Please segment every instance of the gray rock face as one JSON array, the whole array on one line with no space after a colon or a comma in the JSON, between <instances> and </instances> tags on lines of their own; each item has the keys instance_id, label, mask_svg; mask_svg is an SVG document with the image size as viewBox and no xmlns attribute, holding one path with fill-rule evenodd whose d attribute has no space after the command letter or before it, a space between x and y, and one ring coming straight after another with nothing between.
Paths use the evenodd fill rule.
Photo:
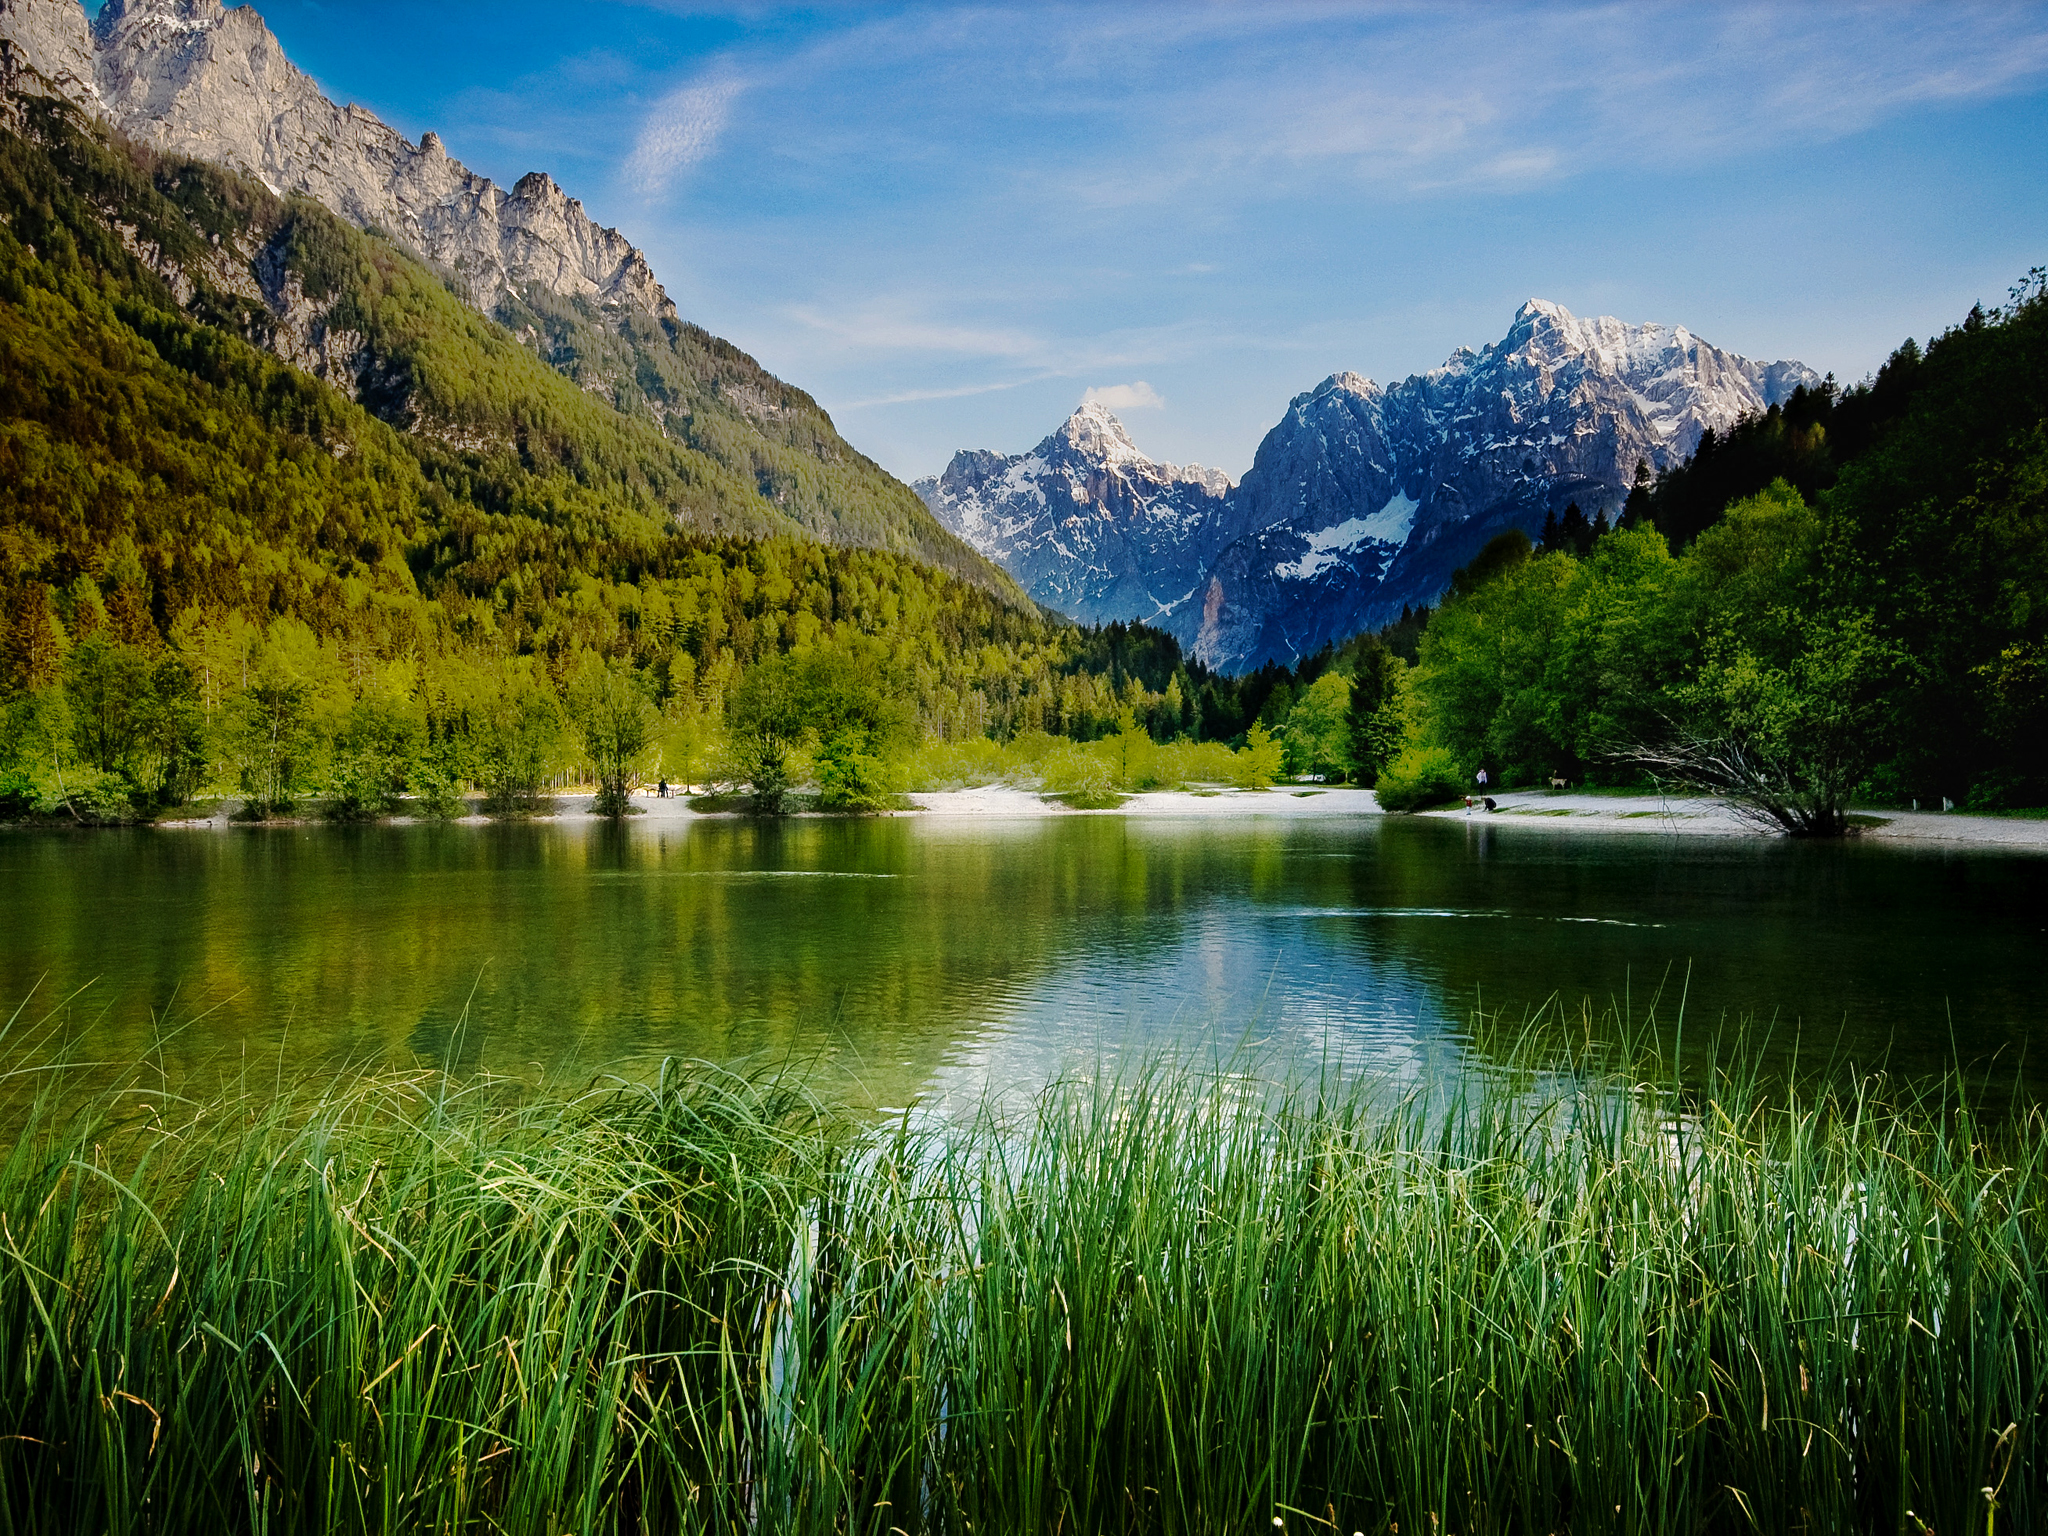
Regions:
<instances>
[{"instance_id":1,"label":"gray rock face","mask_svg":"<svg viewBox=\"0 0 2048 1536\"><path fill-rule=\"evenodd\" d=\"M1209 561L1225 541L1230 480L1222 471L1154 462L1137 449L1119 421L1102 405L1088 402L1028 454L1008 457L984 450L960 451L940 476L913 482L913 488L943 525L1009 570L1036 600L1083 620L1158 619L1195 591Z\"/></svg>"},{"instance_id":2,"label":"gray rock face","mask_svg":"<svg viewBox=\"0 0 2048 1536\"><path fill-rule=\"evenodd\" d=\"M89 24L76 0L0 0L0 89L9 92L33 87L31 71L50 92L90 108L97 105L94 52Z\"/></svg>"},{"instance_id":3,"label":"gray rock face","mask_svg":"<svg viewBox=\"0 0 2048 1536\"><path fill-rule=\"evenodd\" d=\"M308 194L353 223L386 231L465 284L472 304L487 314L528 286L667 321L677 315L641 253L616 231L598 226L547 175L528 174L508 192L450 159L432 132L415 146L366 110L335 105L293 64L252 6L225 9L219 0L110 0L90 24L77 0L0 0L0 41L58 94L106 118L128 135L167 153L206 159L255 176L280 193Z\"/></svg>"},{"instance_id":4,"label":"gray rock face","mask_svg":"<svg viewBox=\"0 0 2048 1536\"><path fill-rule=\"evenodd\" d=\"M1618 512L1640 463L1655 472L1689 457L1707 427L1719 431L1821 379L1798 362L1756 363L1708 345L1682 327L1579 318L1553 303L1532 299L1518 311L1504 339L1481 350L1461 349L1441 367L1385 388L1355 373L1338 373L1291 402L1238 487L1144 524L1149 538L1108 545L1108 533L1131 524L1078 490L1080 468L1056 470L1071 502L1101 509L1077 514L1057 489L1039 496L1061 434L1021 460L965 453L919 491L947 525L1011 570L1041 600L1086 619L1143 618L1167 627L1201 660L1225 673L1288 662L1438 599L1452 572L1506 527L1536 533L1546 516L1576 500L1588 518Z\"/></svg>"}]
</instances>

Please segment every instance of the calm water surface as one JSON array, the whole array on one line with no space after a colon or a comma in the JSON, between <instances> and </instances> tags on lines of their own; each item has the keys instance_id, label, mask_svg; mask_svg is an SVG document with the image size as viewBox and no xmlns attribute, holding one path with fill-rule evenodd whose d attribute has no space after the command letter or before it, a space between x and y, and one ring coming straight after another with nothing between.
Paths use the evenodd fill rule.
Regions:
<instances>
[{"instance_id":1,"label":"calm water surface","mask_svg":"<svg viewBox=\"0 0 2048 1536\"><path fill-rule=\"evenodd\" d=\"M1688 1034L1747 1019L1774 1039L1924 1071L1951 1058L2019 1060L2048 1011L2039 982L2048 940L2048 860L2036 856L1617 835L1403 820L1188 822L1082 817L974 825L924 818L778 824L422 826L0 834L0 994L30 1001L7 1046L20 1060L31 1025L61 1026L78 1056L123 1065L151 1054L182 1079L394 1060L567 1076L649 1073L665 1056L796 1063L831 1094L873 1104L1026 1085L1075 1060L1139 1049L1262 1050L1410 1071L1468 1050L1477 1008L1518 1019L1553 998L1647 1011L1672 1024L1683 992Z\"/></svg>"}]
</instances>

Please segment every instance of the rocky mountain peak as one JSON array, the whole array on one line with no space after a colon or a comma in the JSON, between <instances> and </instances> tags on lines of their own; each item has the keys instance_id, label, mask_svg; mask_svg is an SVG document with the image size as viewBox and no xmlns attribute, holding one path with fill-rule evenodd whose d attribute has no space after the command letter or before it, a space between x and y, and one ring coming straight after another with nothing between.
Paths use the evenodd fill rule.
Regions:
<instances>
[{"instance_id":1,"label":"rocky mountain peak","mask_svg":"<svg viewBox=\"0 0 2048 1536\"><path fill-rule=\"evenodd\" d=\"M1083 401L1048 442L1059 441L1084 458L1104 466L1135 464L1147 464L1151 462L1137 447L1120 421L1100 401Z\"/></svg>"},{"instance_id":2,"label":"rocky mountain peak","mask_svg":"<svg viewBox=\"0 0 2048 1536\"><path fill-rule=\"evenodd\" d=\"M1588 514L1618 512L1640 461L1658 470L1691 453L1704 427L1720 428L1820 380L1798 362L1758 363L1712 347L1681 326L1578 317L1556 302L1533 297L1517 309L1503 338L1477 350L1461 346L1439 367L1383 387L1360 373L1340 370L1292 400L1238 486L1218 471L1182 470L1145 459L1109 411L1086 405L1031 455L958 454L944 476L914 486L944 523L1008 568L1040 600L1085 620L1144 618L1169 628L1203 661L1229 672L1295 659L1437 599L1451 572L1503 528L1535 529L1574 500Z\"/></svg>"},{"instance_id":3,"label":"rocky mountain peak","mask_svg":"<svg viewBox=\"0 0 2048 1536\"><path fill-rule=\"evenodd\" d=\"M93 30L103 37L110 37L120 30L152 22L193 29L207 27L218 23L226 12L221 0L107 0L93 22Z\"/></svg>"},{"instance_id":4,"label":"rocky mountain peak","mask_svg":"<svg viewBox=\"0 0 2048 1536\"><path fill-rule=\"evenodd\" d=\"M277 193L310 195L353 223L386 231L459 281L477 308L492 314L529 287L671 322L677 313L640 252L614 229L600 227L542 171L523 176L510 193L449 157L439 136L427 133L416 147L366 109L334 104L290 59L253 6L224 7L220 0L109 0L90 24L78 0L0 0L0 41L59 94L161 152L212 161L256 177Z\"/></svg>"},{"instance_id":5,"label":"rocky mountain peak","mask_svg":"<svg viewBox=\"0 0 2048 1536\"><path fill-rule=\"evenodd\" d=\"M1379 386L1370 378L1352 371L1345 370L1334 373L1324 379L1312 390L1296 397L1289 403L1293 409L1336 394L1365 398L1381 393Z\"/></svg>"},{"instance_id":6,"label":"rocky mountain peak","mask_svg":"<svg viewBox=\"0 0 2048 1536\"><path fill-rule=\"evenodd\" d=\"M956 452L943 474L913 482L913 488L943 525L1007 567L1037 599L1083 619L1157 618L1187 597L1205 559L1226 537L1222 517L1233 485L1223 470L1155 462L1138 449L1121 422L1101 401L1089 400L1027 454L1008 456L981 449Z\"/></svg>"}]
</instances>

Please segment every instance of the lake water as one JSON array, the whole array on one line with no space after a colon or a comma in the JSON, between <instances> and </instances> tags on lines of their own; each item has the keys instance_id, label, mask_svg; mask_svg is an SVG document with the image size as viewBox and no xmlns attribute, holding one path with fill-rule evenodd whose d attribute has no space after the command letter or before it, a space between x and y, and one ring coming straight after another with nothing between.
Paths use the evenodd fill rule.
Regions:
<instances>
[{"instance_id":1,"label":"lake water","mask_svg":"<svg viewBox=\"0 0 2048 1536\"><path fill-rule=\"evenodd\" d=\"M184 1083L398 1060L564 1078L649 1073L667 1056L793 1065L832 1096L875 1106L1031 1085L1059 1067L1132 1050L1272 1053L1412 1072L1467 1051L1477 1009L1516 1022L1551 999L1656 1014L1669 1033L1683 992L1689 1037L1747 1019L1775 1042L1923 1071L1956 1057L2017 1062L2048 1011L2039 979L2048 947L2048 860L2038 856L1735 839L1561 834L1543 829L1406 819L1186 821L1061 817L1009 822L894 819L665 823L0 833L0 996L24 1006L8 1043L17 1064L37 1028L62 1032L74 1056L123 1066L149 1056Z\"/></svg>"}]
</instances>

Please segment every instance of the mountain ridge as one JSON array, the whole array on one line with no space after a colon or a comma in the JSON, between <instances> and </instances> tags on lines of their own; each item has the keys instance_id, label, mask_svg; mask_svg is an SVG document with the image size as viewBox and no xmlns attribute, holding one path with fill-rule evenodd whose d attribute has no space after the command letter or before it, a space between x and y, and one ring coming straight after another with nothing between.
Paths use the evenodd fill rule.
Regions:
<instances>
[{"instance_id":1,"label":"mountain ridge","mask_svg":"<svg viewBox=\"0 0 2048 1536\"><path fill-rule=\"evenodd\" d=\"M1455 350L1443 365L1384 386L1361 374L1340 370L1293 398L1240 481L1207 507L1176 507L1178 524L1153 523L1165 535L1150 551L1100 540L1062 565L1056 532L1119 524L1109 500L1091 500L1087 517L1043 497L1035 514L1026 491L1043 489L1031 455L957 454L944 474L913 484L944 523L1007 567L1037 599L1091 620L1142 619L1163 625L1207 666L1234 672L1297 659L1436 599L1453 570L1505 527L1532 533L1575 500L1589 517L1619 511L1640 466L1653 474L1689 457L1702 436L1823 382L1801 362L1757 362L1704 343L1684 326L1576 316L1557 303L1534 297L1519 307L1500 341ZM1092 483L1085 453L1057 473L1067 488ZM1169 470L1139 456L1114 466L1126 479ZM1005 478L1001 495L989 494L996 465Z\"/></svg>"},{"instance_id":2,"label":"mountain ridge","mask_svg":"<svg viewBox=\"0 0 2048 1536\"><path fill-rule=\"evenodd\" d=\"M746 508L739 523L790 524L831 542L908 553L1021 602L1011 578L938 524L908 488L846 442L811 396L771 375L742 350L681 319L641 252L615 230L600 227L546 173L529 173L508 192L449 157L437 134L425 133L417 146L360 106L336 106L288 57L253 6L222 7L220 0L113 0L90 22L78 0L0 0L0 82L9 92L52 95L157 154L201 160L252 176L275 195L309 197L358 228L381 234L424 261L465 302L586 392L752 485L761 506ZM391 393L384 363L356 358L377 399ZM348 384L329 358L328 381ZM275 309L304 308L280 293ZM406 401L385 403L405 419Z\"/></svg>"},{"instance_id":3,"label":"mountain ridge","mask_svg":"<svg viewBox=\"0 0 2048 1536\"><path fill-rule=\"evenodd\" d=\"M220 0L111 0L91 19L76 0L0 0L0 33L12 33L41 74L68 99L160 153L207 160L254 176L279 195L307 194L359 227L382 229L468 286L467 300L487 314L526 283L671 320L678 315L643 254L615 229L599 226L543 172L528 173L509 192L448 156L437 133L426 132L417 146L361 106L336 104L291 61L254 6L225 7Z\"/></svg>"}]
</instances>

